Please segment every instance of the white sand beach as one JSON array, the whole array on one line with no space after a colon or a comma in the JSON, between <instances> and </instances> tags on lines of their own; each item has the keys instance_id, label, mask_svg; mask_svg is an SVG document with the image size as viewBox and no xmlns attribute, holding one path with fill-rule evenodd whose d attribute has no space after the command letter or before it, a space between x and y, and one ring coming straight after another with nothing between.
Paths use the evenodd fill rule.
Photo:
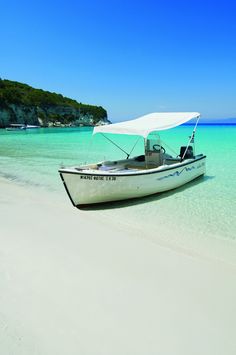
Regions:
<instances>
[{"instance_id":1,"label":"white sand beach","mask_svg":"<svg viewBox=\"0 0 236 355\"><path fill-rule=\"evenodd\" d=\"M39 189L18 185L13 182L0 179L0 204L1 212L0 235L0 355L63 355L67 354L96 355L196 355L236 355L235 331L236 325L236 263L222 261L217 258L206 257L156 242L122 223L115 223L115 215L93 211L87 212L73 208L65 194L60 198L55 194L48 195Z\"/></svg>"}]
</instances>

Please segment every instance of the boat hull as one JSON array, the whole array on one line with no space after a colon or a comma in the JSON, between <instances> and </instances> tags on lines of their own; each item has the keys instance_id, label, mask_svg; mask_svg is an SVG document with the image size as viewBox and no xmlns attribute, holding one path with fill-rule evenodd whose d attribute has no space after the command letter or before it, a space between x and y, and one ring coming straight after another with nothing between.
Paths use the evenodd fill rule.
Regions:
<instances>
[{"instance_id":1,"label":"boat hull","mask_svg":"<svg viewBox=\"0 0 236 355\"><path fill-rule=\"evenodd\" d=\"M170 166L143 171L128 173L87 173L80 171L76 171L72 169L60 169L59 172L63 182L64 186L73 205L76 206L92 204L136 198L170 190L179 187L204 174L205 172L205 167L206 157L202 156L201 158L191 160Z\"/></svg>"}]
</instances>

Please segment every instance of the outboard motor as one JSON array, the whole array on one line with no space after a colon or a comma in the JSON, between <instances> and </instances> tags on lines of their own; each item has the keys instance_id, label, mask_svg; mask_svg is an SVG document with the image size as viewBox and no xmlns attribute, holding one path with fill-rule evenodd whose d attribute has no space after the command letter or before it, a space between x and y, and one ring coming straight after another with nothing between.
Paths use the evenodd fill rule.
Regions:
<instances>
[{"instance_id":1,"label":"outboard motor","mask_svg":"<svg viewBox=\"0 0 236 355\"><path fill-rule=\"evenodd\" d=\"M193 147L191 146L185 147L187 146L181 146L180 149L180 153L179 155L182 161L184 159L189 159L194 158L193 149ZM187 151L185 150L187 149ZM186 153L184 152L186 151ZM185 153L185 156L184 154Z\"/></svg>"}]
</instances>

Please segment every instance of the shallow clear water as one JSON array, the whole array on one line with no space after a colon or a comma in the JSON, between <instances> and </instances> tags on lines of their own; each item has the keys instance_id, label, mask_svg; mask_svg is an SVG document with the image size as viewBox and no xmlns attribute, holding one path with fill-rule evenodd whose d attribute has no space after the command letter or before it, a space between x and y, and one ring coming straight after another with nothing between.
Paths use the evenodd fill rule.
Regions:
<instances>
[{"instance_id":1,"label":"shallow clear water","mask_svg":"<svg viewBox=\"0 0 236 355\"><path fill-rule=\"evenodd\" d=\"M97 208L98 212L113 218L112 213L116 210L117 219L142 230L150 230L155 236L163 225L168 226L169 230L173 230L173 238L187 230L189 235L193 233L203 238L207 235L213 238L235 241L236 235L235 213L236 185L236 168L235 164L236 148L236 126L199 126L196 135L196 152L207 154L207 169L206 176L173 191L132 201L126 201ZM123 153L100 135L96 135L92 140L92 128L86 127L79 128L57 128L43 129L19 132L8 132L0 129L0 175L26 185L30 184L44 189L53 191L58 194L65 194L58 172L58 167L74 165L86 162L95 162L105 159L116 159L126 157ZM161 137L178 155L180 146L186 144L193 127L189 126L182 126L175 129L161 133ZM130 151L137 140L136 136L114 136L112 137L125 151ZM140 138L132 154L138 155L143 153L143 142Z\"/></svg>"}]
</instances>

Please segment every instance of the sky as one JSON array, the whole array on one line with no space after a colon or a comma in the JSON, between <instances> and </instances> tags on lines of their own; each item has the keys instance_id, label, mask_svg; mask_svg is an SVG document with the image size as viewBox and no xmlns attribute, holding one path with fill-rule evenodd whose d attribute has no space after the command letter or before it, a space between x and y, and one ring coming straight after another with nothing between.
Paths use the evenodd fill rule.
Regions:
<instances>
[{"instance_id":1,"label":"sky","mask_svg":"<svg viewBox=\"0 0 236 355\"><path fill-rule=\"evenodd\" d=\"M236 2L227 0L222 1L198 0L135 0L70 0L12 1L0 0L0 78L24 82L34 87L63 94L80 102L102 106L108 111L108 116L113 122L137 117L151 112L174 111L196 111L201 113L202 117L209 119L231 117L236 117Z\"/></svg>"}]
</instances>

